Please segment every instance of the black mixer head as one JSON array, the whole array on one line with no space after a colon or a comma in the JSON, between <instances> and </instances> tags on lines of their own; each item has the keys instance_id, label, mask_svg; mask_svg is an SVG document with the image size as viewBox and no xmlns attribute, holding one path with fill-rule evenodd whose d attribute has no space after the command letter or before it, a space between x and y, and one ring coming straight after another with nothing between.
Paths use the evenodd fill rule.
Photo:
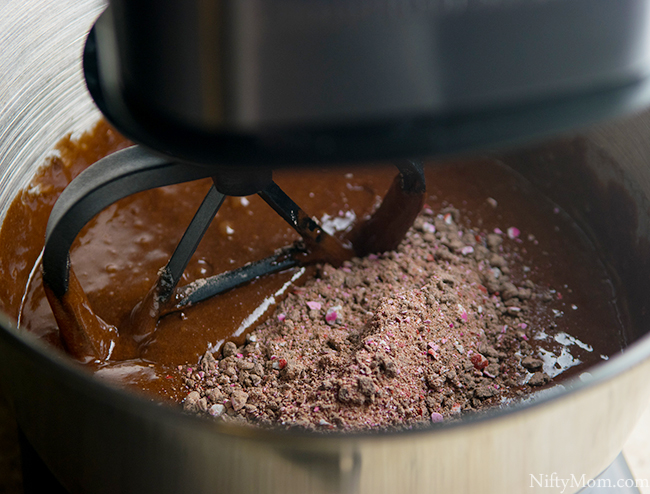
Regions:
<instances>
[{"instance_id":1,"label":"black mixer head","mask_svg":"<svg viewBox=\"0 0 650 494\"><path fill-rule=\"evenodd\" d=\"M638 107L650 100L646 82L650 60L641 30L645 4L634 0L563 0L550 2L461 0L400 1L296 0L187 0L113 0L89 35L84 56L86 83L98 106L115 127L132 140L173 158L200 164L219 165L280 166L438 156L478 149L579 126Z\"/></svg>"}]
</instances>

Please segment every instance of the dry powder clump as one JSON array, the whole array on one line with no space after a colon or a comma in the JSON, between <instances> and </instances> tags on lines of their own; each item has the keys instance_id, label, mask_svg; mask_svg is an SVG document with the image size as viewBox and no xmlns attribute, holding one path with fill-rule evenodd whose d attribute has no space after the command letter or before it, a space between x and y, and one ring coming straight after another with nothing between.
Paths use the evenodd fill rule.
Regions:
<instances>
[{"instance_id":1,"label":"dry powder clump","mask_svg":"<svg viewBox=\"0 0 650 494\"><path fill-rule=\"evenodd\" d=\"M508 246L520 234L516 228L489 233L460 226L460 211L450 207L437 214L425 207L397 251L354 259L337 269L327 264L320 267L318 276L293 292L279 305L274 315L248 335L247 344L239 348L229 341L217 356L207 352L197 367L180 367L188 393L182 406L189 412L209 414L221 419L267 426L300 427L315 430L358 430L417 427L486 408L527 393L550 381L529 343L535 331L535 314L545 310L548 292L528 279L517 285L510 278L511 264L521 258L510 254Z\"/></svg>"}]
</instances>

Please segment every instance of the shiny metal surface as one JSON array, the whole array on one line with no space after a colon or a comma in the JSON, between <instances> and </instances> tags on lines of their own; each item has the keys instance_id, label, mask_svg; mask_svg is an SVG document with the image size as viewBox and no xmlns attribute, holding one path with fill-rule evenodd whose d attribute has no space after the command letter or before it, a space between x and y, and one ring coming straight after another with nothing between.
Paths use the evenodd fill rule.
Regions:
<instances>
[{"instance_id":1,"label":"shiny metal surface","mask_svg":"<svg viewBox=\"0 0 650 494\"><path fill-rule=\"evenodd\" d=\"M276 166L365 161L454 154L584 126L650 102L650 1L646 0L506 0L374 0L361 2L345 0L186 0L113 0L94 26L84 53L85 74L91 94L108 120L129 139L169 156L202 165Z\"/></svg>"},{"instance_id":2,"label":"shiny metal surface","mask_svg":"<svg viewBox=\"0 0 650 494\"><path fill-rule=\"evenodd\" d=\"M215 425L99 383L66 358L52 352L2 318L0 334L0 377L25 434L61 482L73 493L283 493L490 493L553 492L548 488L531 487L530 474L595 476L614 460L650 397L650 341L644 308L649 299L642 285L628 284L634 323L629 350L592 369L590 380L573 380L534 403L498 410L480 420L456 422L413 433L326 436L281 433ZM82 130L97 116L84 89L78 62L84 35L101 8L94 1L66 0L55 2L28 0L21 2L4 2L0 26L0 185L0 213L4 214L16 188L23 186L59 137L71 130ZM634 270L644 279L647 261L634 249L650 240L650 140L650 114L595 130L584 140L584 166L569 159L560 170L592 175L633 200L635 220L626 230L637 242L622 242L621 249L630 249L627 268L620 262L622 280L632 279ZM560 165L560 152L547 154L539 169ZM571 194L558 194L556 200L571 211ZM554 149L561 150L575 141L558 141ZM506 157L514 162L526 149ZM617 203L607 204L614 214Z\"/></svg>"},{"instance_id":3,"label":"shiny metal surface","mask_svg":"<svg viewBox=\"0 0 650 494\"><path fill-rule=\"evenodd\" d=\"M89 27L105 6L102 1L60 2L37 1L19 2L4 0L0 4L3 14L0 20L0 105L0 189L4 190L25 185L29 177L23 171L30 167L37 167L51 148L51 144L67 133L88 128L100 116L85 90L80 62L83 41ZM4 214L8 205L8 196L0 199L0 213Z\"/></svg>"},{"instance_id":4,"label":"shiny metal surface","mask_svg":"<svg viewBox=\"0 0 650 494\"><path fill-rule=\"evenodd\" d=\"M329 0L312 2L295 0L115 0L110 2L116 35L119 83L129 100L193 127L231 131L254 131L260 128L298 124L308 125L441 115L453 115L617 85L647 77L650 72L650 2L637 0L483 1L474 0L370 1Z\"/></svg>"}]
</instances>

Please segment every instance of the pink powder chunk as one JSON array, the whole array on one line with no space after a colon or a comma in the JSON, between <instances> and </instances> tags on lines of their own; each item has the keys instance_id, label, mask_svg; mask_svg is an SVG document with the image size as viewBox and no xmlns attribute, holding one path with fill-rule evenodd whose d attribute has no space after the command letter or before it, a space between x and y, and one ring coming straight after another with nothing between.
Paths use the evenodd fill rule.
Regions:
<instances>
[{"instance_id":1,"label":"pink powder chunk","mask_svg":"<svg viewBox=\"0 0 650 494\"><path fill-rule=\"evenodd\" d=\"M519 237L520 233L521 233L519 229L515 227L509 227L507 231L507 234L510 239L514 239Z\"/></svg>"},{"instance_id":2,"label":"pink powder chunk","mask_svg":"<svg viewBox=\"0 0 650 494\"><path fill-rule=\"evenodd\" d=\"M334 325L340 318L341 310L341 306L336 306L328 309L325 316L325 321L330 325Z\"/></svg>"},{"instance_id":3,"label":"pink powder chunk","mask_svg":"<svg viewBox=\"0 0 650 494\"><path fill-rule=\"evenodd\" d=\"M422 226L423 231L431 233L435 233L436 230L434 225L430 223L426 222L424 222Z\"/></svg>"}]
</instances>

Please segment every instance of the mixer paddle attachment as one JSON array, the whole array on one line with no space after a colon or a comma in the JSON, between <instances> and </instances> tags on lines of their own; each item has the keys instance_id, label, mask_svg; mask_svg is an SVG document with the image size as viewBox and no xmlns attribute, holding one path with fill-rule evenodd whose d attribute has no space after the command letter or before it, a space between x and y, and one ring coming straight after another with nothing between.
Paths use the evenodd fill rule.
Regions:
<instances>
[{"instance_id":1,"label":"mixer paddle attachment","mask_svg":"<svg viewBox=\"0 0 650 494\"><path fill-rule=\"evenodd\" d=\"M403 160L395 163L399 171L378 209L368 218L352 230L346 239L340 239L327 233L273 182L271 170L215 168L175 162L152 154L143 148L134 146L105 157L80 174L63 192L54 207L48 222L42 263L44 287L59 327L62 341L69 354L82 361L135 358L139 355L139 348L154 332L159 318L251 281L259 277L309 263L324 262L339 266L345 259L396 248L424 204L425 183L422 165L417 161ZM86 295L71 268L69 252L73 242L83 226L102 210L118 200L140 191L209 177L213 179L213 184L166 265L160 270L156 281L142 301L134 308L128 321L119 329L108 324L94 313ZM250 195L256 193L293 227L302 239L270 257L244 265L240 268L178 287L178 282L207 229L226 197Z\"/></svg>"}]
</instances>

